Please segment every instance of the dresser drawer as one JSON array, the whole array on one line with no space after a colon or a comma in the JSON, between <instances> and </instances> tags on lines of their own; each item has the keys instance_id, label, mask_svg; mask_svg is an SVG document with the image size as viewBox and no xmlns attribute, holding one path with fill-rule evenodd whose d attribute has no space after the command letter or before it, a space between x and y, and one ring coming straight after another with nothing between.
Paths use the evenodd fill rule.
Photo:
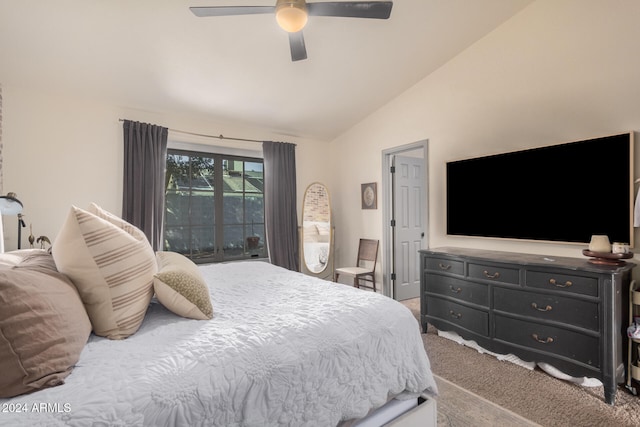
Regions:
<instances>
[{"instance_id":1,"label":"dresser drawer","mask_svg":"<svg viewBox=\"0 0 640 427\"><path fill-rule=\"evenodd\" d=\"M529 348L562 356L599 368L600 364L599 348L599 338L574 332L563 329L531 322L504 317L496 314L495 319L495 338L501 340L518 345L525 346Z\"/></svg>"},{"instance_id":2,"label":"dresser drawer","mask_svg":"<svg viewBox=\"0 0 640 427\"><path fill-rule=\"evenodd\" d=\"M488 336L488 326L489 318L488 313L481 310L475 309L446 300L431 296L426 296L427 300L426 304L428 317L435 317L456 325L484 336Z\"/></svg>"},{"instance_id":3,"label":"dresser drawer","mask_svg":"<svg viewBox=\"0 0 640 427\"><path fill-rule=\"evenodd\" d=\"M598 332L600 323L597 303L579 300L560 296L495 287L493 293L493 309L540 319L560 322L592 330Z\"/></svg>"},{"instance_id":4,"label":"dresser drawer","mask_svg":"<svg viewBox=\"0 0 640 427\"><path fill-rule=\"evenodd\" d=\"M447 259L443 258L427 258L425 261L425 269L431 271L435 271L443 273L461 276L464 276L464 263L463 261Z\"/></svg>"},{"instance_id":5,"label":"dresser drawer","mask_svg":"<svg viewBox=\"0 0 640 427\"><path fill-rule=\"evenodd\" d=\"M598 295L598 279L594 277L560 274L550 272L528 271L526 275L526 286L548 290L556 290L597 297Z\"/></svg>"},{"instance_id":6,"label":"dresser drawer","mask_svg":"<svg viewBox=\"0 0 640 427\"><path fill-rule=\"evenodd\" d=\"M519 276L520 276L518 268L510 268L502 266L495 266L479 264L469 264L469 268L468 275L470 278L479 279L512 284L520 284Z\"/></svg>"},{"instance_id":7,"label":"dresser drawer","mask_svg":"<svg viewBox=\"0 0 640 427\"><path fill-rule=\"evenodd\" d=\"M426 273L425 279L426 292L433 293L455 298L464 301L488 307L489 305L489 293L487 285L470 282L458 278Z\"/></svg>"}]
</instances>

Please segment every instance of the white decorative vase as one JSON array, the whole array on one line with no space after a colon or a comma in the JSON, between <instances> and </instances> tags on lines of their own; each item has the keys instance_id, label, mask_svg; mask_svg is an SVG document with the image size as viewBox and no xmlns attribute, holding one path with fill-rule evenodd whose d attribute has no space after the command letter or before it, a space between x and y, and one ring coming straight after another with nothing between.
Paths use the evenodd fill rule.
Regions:
<instances>
[{"instance_id":1,"label":"white decorative vase","mask_svg":"<svg viewBox=\"0 0 640 427\"><path fill-rule=\"evenodd\" d=\"M607 235L593 235L590 242L589 246L589 250L593 252L607 253L611 253L611 245Z\"/></svg>"}]
</instances>

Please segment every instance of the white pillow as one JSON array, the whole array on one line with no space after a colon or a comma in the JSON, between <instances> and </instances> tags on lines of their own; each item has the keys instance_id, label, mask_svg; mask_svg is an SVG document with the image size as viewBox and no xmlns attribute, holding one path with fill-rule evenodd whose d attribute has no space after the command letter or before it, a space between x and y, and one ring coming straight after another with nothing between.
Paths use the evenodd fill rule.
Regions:
<instances>
[{"instance_id":1,"label":"white pillow","mask_svg":"<svg viewBox=\"0 0 640 427\"><path fill-rule=\"evenodd\" d=\"M92 204L89 208L93 213L73 206L52 247L52 254L58 270L68 276L77 288L91 322L95 334L112 339L122 339L135 333L141 325L153 293L153 276L157 271L155 254L143 232L136 227Z\"/></svg>"},{"instance_id":2,"label":"white pillow","mask_svg":"<svg viewBox=\"0 0 640 427\"><path fill-rule=\"evenodd\" d=\"M178 253L160 251L156 253L159 270L154 277L154 288L158 301L169 310L183 317L201 320L212 319L213 313L208 287L196 265L186 257Z\"/></svg>"}]
</instances>

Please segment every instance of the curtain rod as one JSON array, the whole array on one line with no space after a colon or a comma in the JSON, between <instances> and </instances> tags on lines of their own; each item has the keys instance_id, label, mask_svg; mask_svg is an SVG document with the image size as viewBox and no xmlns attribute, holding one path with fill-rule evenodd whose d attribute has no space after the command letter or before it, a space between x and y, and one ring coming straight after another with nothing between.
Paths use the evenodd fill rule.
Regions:
<instances>
[{"instance_id":1,"label":"curtain rod","mask_svg":"<svg viewBox=\"0 0 640 427\"><path fill-rule=\"evenodd\" d=\"M260 143L265 142L260 140L242 138L228 137L224 136L221 134L217 136L213 135L203 134L186 131L179 130L168 128L169 131L196 136L219 139L239 141L252 142ZM124 119L119 119L120 123L126 120Z\"/></svg>"}]
</instances>

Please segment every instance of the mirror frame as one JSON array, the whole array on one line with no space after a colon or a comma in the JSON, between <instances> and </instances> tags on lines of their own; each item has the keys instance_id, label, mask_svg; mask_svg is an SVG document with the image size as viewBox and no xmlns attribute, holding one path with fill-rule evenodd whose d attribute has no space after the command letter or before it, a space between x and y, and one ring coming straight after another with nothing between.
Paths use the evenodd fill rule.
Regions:
<instances>
[{"instance_id":1,"label":"mirror frame","mask_svg":"<svg viewBox=\"0 0 640 427\"><path fill-rule=\"evenodd\" d=\"M331 212L331 200L329 191L326 185L320 182L313 182L307 186L304 194L302 206L302 224L300 234L300 245L301 271L306 274L328 279L333 281L333 264L334 230ZM305 241L309 237L306 232L308 225L310 225L305 223L311 222L307 211L311 198L311 191L316 186L321 186L326 195L327 215L328 230L326 232L328 248L327 259L322 269L314 269L307 264L305 246ZM318 222L324 223L324 215Z\"/></svg>"}]
</instances>

